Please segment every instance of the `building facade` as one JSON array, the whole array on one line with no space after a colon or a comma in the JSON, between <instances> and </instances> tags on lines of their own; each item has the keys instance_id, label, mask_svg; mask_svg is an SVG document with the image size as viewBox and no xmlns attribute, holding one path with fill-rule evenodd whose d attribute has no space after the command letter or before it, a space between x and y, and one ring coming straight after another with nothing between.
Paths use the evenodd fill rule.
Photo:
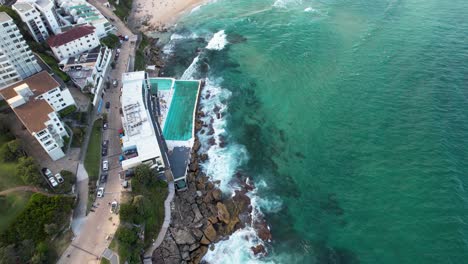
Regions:
<instances>
[{"instance_id":1,"label":"building facade","mask_svg":"<svg viewBox=\"0 0 468 264\"><path fill-rule=\"evenodd\" d=\"M40 14L41 19L47 28L48 32L53 34L57 34L61 32L61 27L58 16L56 12L56 8L54 0L18 0L17 3L27 3L34 7Z\"/></svg>"},{"instance_id":2,"label":"building facade","mask_svg":"<svg viewBox=\"0 0 468 264\"><path fill-rule=\"evenodd\" d=\"M94 94L100 94L105 82L105 77L112 59L112 51L105 46L99 46L94 49L82 54L63 60L59 65L60 68L69 75L73 82L80 88L82 92L88 92ZM95 102L93 102L94 106Z\"/></svg>"},{"instance_id":3,"label":"building facade","mask_svg":"<svg viewBox=\"0 0 468 264\"><path fill-rule=\"evenodd\" d=\"M47 42L51 48L56 58L61 61L93 49L100 45L99 39L96 34L94 26L84 25L72 28L66 31L51 37L47 40Z\"/></svg>"},{"instance_id":4,"label":"building facade","mask_svg":"<svg viewBox=\"0 0 468 264\"><path fill-rule=\"evenodd\" d=\"M36 139L53 161L61 158L65 155L62 149L64 145L64 138L69 136L62 121L61 121L57 112L68 106L76 104L67 89L62 90L59 85L47 72L43 71L24 80L11 85L0 91L0 93L26 128Z\"/></svg>"},{"instance_id":5,"label":"building facade","mask_svg":"<svg viewBox=\"0 0 468 264\"><path fill-rule=\"evenodd\" d=\"M20 33L18 28L11 17L4 12L0 12L0 88L7 86L7 85L28 77L40 71L41 69L33 54Z\"/></svg>"},{"instance_id":6,"label":"building facade","mask_svg":"<svg viewBox=\"0 0 468 264\"><path fill-rule=\"evenodd\" d=\"M59 0L58 2L61 8L64 12L62 19L67 21L71 24L81 25L82 24L87 24L96 27L96 35L100 38L107 36L110 33L115 33L116 29L100 12L92 5L83 0Z\"/></svg>"},{"instance_id":7,"label":"building facade","mask_svg":"<svg viewBox=\"0 0 468 264\"><path fill-rule=\"evenodd\" d=\"M13 9L18 13L22 21L27 25L29 33L33 37L36 42L42 42L46 40L49 36L46 26L42 20L41 15L31 4L27 3L17 3L13 5Z\"/></svg>"}]
</instances>

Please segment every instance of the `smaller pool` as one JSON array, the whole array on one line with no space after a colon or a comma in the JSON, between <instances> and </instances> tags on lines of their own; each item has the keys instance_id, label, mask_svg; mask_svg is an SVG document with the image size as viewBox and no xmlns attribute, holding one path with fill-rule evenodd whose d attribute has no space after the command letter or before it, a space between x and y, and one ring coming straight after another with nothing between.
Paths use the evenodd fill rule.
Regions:
<instances>
[{"instance_id":1,"label":"smaller pool","mask_svg":"<svg viewBox=\"0 0 468 264\"><path fill-rule=\"evenodd\" d=\"M174 81L173 79L167 78L150 78L151 92L156 95L156 91L159 90L159 91L170 90L173 85Z\"/></svg>"}]
</instances>

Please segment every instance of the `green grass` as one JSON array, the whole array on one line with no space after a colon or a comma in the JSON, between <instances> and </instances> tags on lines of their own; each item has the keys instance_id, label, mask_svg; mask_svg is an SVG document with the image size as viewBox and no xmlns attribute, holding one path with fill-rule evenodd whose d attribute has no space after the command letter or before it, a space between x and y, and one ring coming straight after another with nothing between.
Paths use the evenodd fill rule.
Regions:
<instances>
[{"instance_id":1,"label":"green grass","mask_svg":"<svg viewBox=\"0 0 468 264\"><path fill-rule=\"evenodd\" d=\"M8 189L17 186L24 185L24 183L20 178L15 176L17 163L15 162L1 162L0 160L0 191ZM15 137L8 133L0 133L0 146L14 139L14 138Z\"/></svg>"},{"instance_id":2,"label":"green grass","mask_svg":"<svg viewBox=\"0 0 468 264\"><path fill-rule=\"evenodd\" d=\"M61 118L63 118L73 113L77 110L77 107L75 105L71 105L59 111L59 114Z\"/></svg>"},{"instance_id":3,"label":"green grass","mask_svg":"<svg viewBox=\"0 0 468 264\"><path fill-rule=\"evenodd\" d=\"M12 193L6 196L0 196L0 232L3 232L12 222L25 208L32 193L24 192L15 192L17 193Z\"/></svg>"},{"instance_id":4,"label":"green grass","mask_svg":"<svg viewBox=\"0 0 468 264\"><path fill-rule=\"evenodd\" d=\"M90 181L95 181L98 179L100 170L101 162L101 152L102 132L101 134L102 126L102 121L103 120L99 119L94 122L87 149L85 158L84 165L88 174Z\"/></svg>"},{"instance_id":5,"label":"green grass","mask_svg":"<svg viewBox=\"0 0 468 264\"><path fill-rule=\"evenodd\" d=\"M102 258L101 259L100 263L103 264L110 264L111 262L105 258L104 257Z\"/></svg>"},{"instance_id":6,"label":"green grass","mask_svg":"<svg viewBox=\"0 0 468 264\"><path fill-rule=\"evenodd\" d=\"M164 221L164 202L168 194L168 190L167 185L164 181L159 184L157 184L149 188L144 188L144 190L139 190L139 194L144 195L150 202L146 204L145 210L148 210L149 214L145 220L145 233L144 248L148 247L152 242L152 239L156 239Z\"/></svg>"},{"instance_id":7,"label":"green grass","mask_svg":"<svg viewBox=\"0 0 468 264\"><path fill-rule=\"evenodd\" d=\"M4 107L7 107L8 106L8 102L7 104L6 100L1 100L0 103L0 109Z\"/></svg>"},{"instance_id":8,"label":"green grass","mask_svg":"<svg viewBox=\"0 0 468 264\"><path fill-rule=\"evenodd\" d=\"M61 78L64 82L68 82L70 79L70 78L67 74L60 70L60 69L56 60L52 57L46 54L42 53L38 53L38 54L45 63L51 68L53 72Z\"/></svg>"},{"instance_id":9,"label":"green grass","mask_svg":"<svg viewBox=\"0 0 468 264\"><path fill-rule=\"evenodd\" d=\"M83 142L83 138L85 133L86 132L84 128L80 127L76 127L72 128L73 132L73 136L71 146L73 148L79 148L81 147Z\"/></svg>"},{"instance_id":10,"label":"green grass","mask_svg":"<svg viewBox=\"0 0 468 264\"><path fill-rule=\"evenodd\" d=\"M135 71L137 71L144 70L146 67L146 63L144 51L145 49L149 44L149 39L146 35L142 34L142 39L136 51L135 58L135 67L134 65Z\"/></svg>"},{"instance_id":11,"label":"green grass","mask_svg":"<svg viewBox=\"0 0 468 264\"><path fill-rule=\"evenodd\" d=\"M110 0L109 2L114 6L116 10L113 12L123 21L125 21L128 16L129 15L132 8L132 0L121 0L119 1L119 5L116 5L116 1L114 0Z\"/></svg>"}]
</instances>

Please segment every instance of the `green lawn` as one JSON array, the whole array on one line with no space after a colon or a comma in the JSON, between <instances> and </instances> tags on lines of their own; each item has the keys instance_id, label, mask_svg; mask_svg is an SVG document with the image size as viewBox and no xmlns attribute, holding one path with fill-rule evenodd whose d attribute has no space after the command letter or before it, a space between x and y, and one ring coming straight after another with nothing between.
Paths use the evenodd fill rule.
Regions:
<instances>
[{"instance_id":1,"label":"green lawn","mask_svg":"<svg viewBox=\"0 0 468 264\"><path fill-rule=\"evenodd\" d=\"M56 60L52 57L46 54L42 53L38 53L38 54L45 63L51 68L53 72L57 75L65 82L69 81L70 79L70 78L65 72L61 71Z\"/></svg>"},{"instance_id":2,"label":"green lawn","mask_svg":"<svg viewBox=\"0 0 468 264\"><path fill-rule=\"evenodd\" d=\"M10 194L6 196L0 196L0 233L4 231L12 222L23 210L26 206L31 195L31 193L25 192L16 192Z\"/></svg>"},{"instance_id":3,"label":"green lawn","mask_svg":"<svg viewBox=\"0 0 468 264\"><path fill-rule=\"evenodd\" d=\"M92 131L90 137L86 154L84 165L88 174L90 181L95 181L98 179L100 170L101 162L101 154L102 134L101 129L102 131L102 121L103 120L99 119L94 122Z\"/></svg>"},{"instance_id":4,"label":"green lawn","mask_svg":"<svg viewBox=\"0 0 468 264\"><path fill-rule=\"evenodd\" d=\"M15 176L16 168L16 162L1 162L0 160L0 191L8 189L16 186L23 185L24 185L23 181L18 177ZM1 134L0 132L0 147L11 140L15 139L12 135L8 133L5 133Z\"/></svg>"},{"instance_id":5,"label":"green lawn","mask_svg":"<svg viewBox=\"0 0 468 264\"><path fill-rule=\"evenodd\" d=\"M168 194L168 190L166 182L160 182L160 183L145 189L146 190L140 190L140 194L143 194L150 202L145 205L145 210L148 210L149 214L145 221L145 233L144 248L148 247L152 242L152 239L156 239L164 221L164 202Z\"/></svg>"},{"instance_id":6,"label":"green lawn","mask_svg":"<svg viewBox=\"0 0 468 264\"><path fill-rule=\"evenodd\" d=\"M110 264L111 262L105 258L101 258L101 259L100 263L103 264Z\"/></svg>"}]
</instances>

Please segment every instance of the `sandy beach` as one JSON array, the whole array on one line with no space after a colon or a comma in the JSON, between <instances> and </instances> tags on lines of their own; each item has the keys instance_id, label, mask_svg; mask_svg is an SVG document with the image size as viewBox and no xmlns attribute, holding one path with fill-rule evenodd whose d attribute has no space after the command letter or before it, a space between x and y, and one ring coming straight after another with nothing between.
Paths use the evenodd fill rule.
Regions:
<instances>
[{"instance_id":1,"label":"sandy beach","mask_svg":"<svg viewBox=\"0 0 468 264\"><path fill-rule=\"evenodd\" d=\"M134 10L132 13L132 21L136 28L142 31L164 30L174 24L180 16L184 14L184 12L187 12L206 1L202 0L134 0Z\"/></svg>"}]
</instances>

